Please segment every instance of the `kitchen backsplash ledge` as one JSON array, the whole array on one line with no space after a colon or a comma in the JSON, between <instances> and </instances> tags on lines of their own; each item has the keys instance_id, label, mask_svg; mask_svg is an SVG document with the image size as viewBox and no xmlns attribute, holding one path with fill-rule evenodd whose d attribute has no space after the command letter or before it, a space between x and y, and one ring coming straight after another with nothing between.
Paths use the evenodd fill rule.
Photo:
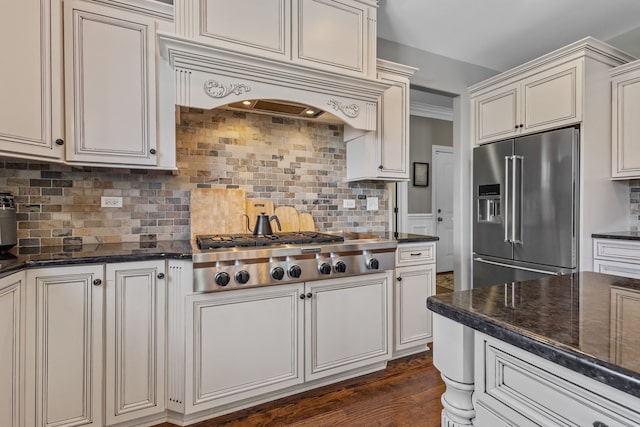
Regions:
<instances>
[{"instance_id":1,"label":"kitchen backsplash ledge","mask_svg":"<svg viewBox=\"0 0 640 427\"><path fill-rule=\"evenodd\" d=\"M205 110L179 107L176 141L179 172L175 174L163 171L90 167L73 167L59 164L0 158L0 190L15 193L18 213L18 246L22 248L82 243L141 242L189 239L189 193L192 188L243 188L249 198L272 200L276 206L295 206L299 211L312 213L319 231L345 230L383 232L388 230L388 194L385 183L371 181L346 183L346 153L342 126L295 119L286 119L257 114L222 110ZM123 208L100 208L100 196L123 196ZM379 211L366 211L366 200L357 196L379 197ZM356 209L343 209L342 199L356 199Z\"/></svg>"}]
</instances>

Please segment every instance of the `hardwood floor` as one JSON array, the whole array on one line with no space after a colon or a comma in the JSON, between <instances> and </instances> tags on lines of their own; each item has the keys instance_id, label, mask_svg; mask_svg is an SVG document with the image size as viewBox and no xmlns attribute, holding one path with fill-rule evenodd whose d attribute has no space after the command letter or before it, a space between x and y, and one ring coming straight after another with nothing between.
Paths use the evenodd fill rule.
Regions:
<instances>
[{"instance_id":1,"label":"hardwood floor","mask_svg":"<svg viewBox=\"0 0 640 427\"><path fill-rule=\"evenodd\" d=\"M386 370L299 394L219 417L192 425L197 427L284 426L344 426L433 427L440 426L442 409L440 398L445 389L439 373L432 364L432 352L425 352L389 362ZM160 427L171 427L173 424L165 423Z\"/></svg>"}]
</instances>

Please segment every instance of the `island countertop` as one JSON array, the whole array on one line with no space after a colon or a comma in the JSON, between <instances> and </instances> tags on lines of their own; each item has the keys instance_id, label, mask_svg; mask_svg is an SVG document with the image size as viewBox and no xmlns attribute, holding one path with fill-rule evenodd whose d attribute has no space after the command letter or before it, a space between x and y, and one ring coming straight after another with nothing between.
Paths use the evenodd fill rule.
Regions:
<instances>
[{"instance_id":1,"label":"island countertop","mask_svg":"<svg viewBox=\"0 0 640 427\"><path fill-rule=\"evenodd\" d=\"M640 280L631 279L592 272L583 272L571 274L434 296L428 298L427 307L434 312L447 318L498 339L632 395L640 398L640 344L638 332L631 332L640 327Z\"/></svg>"}]
</instances>

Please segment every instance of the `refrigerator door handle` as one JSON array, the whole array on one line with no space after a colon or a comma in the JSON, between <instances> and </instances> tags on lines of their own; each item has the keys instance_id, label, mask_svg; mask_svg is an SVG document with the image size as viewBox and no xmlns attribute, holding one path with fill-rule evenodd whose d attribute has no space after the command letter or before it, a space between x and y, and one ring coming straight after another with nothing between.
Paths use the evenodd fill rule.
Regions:
<instances>
[{"instance_id":1,"label":"refrigerator door handle","mask_svg":"<svg viewBox=\"0 0 640 427\"><path fill-rule=\"evenodd\" d=\"M523 156L512 155L512 181L511 185L512 189L512 208L511 215L512 213L511 224L512 228L511 235L511 241L514 243L522 244L522 175Z\"/></svg>"},{"instance_id":2,"label":"refrigerator door handle","mask_svg":"<svg viewBox=\"0 0 640 427\"><path fill-rule=\"evenodd\" d=\"M511 243L509 232L509 217L510 211L509 206L510 202L509 193L509 177L510 179L509 170L509 163L511 159L511 156L505 156L504 158L505 162L504 166L505 174L505 179L504 200L505 204L504 209L504 241Z\"/></svg>"},{"instance_id":3,"label":"refrigerator door handle","mask_svg":"<svg viewBox=\"0 0 640 427\"><path fill-rule=\"evenodd\" d=\"M497 266L514 269L532 272L543 274L552 275L560 275L560 272L537 269L513 265L486 260L478 257L479 258L474 258L474 261Z\"/></svg>"}]
</instances>

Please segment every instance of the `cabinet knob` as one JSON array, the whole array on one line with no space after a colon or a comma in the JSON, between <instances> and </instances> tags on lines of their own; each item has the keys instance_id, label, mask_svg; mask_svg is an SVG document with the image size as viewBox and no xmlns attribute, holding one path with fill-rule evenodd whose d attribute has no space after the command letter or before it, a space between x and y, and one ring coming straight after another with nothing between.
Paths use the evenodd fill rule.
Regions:
<instances>
[{"instance_id":1,"label":"cabinet knob","mask_svg":"<svg viewBox=\"0 0 640 427\"><path fill-rule=\"evenodd\" d=\"M310 292L306 294L306 298L311 299L312 297L312 293Z\"/></svg>"},{"instance_id":2,"label":"cabinet knob","mask_svg":"<svg viewBox=\"0 0 640 427\"><path fill-rule=\"evenodd\" d=\"M94 279L92 283L93 283L94 286L100 286L102 284L102 280L100 279Z\"/></svg>"},{"instance_id":3,"label":"cabinet knob","mask_svg":"<svg viewBox=\"0 0 640 427\"><path fill-rule=\"evenodd\" d=\"M301 294L299 298L302 300L304 300L306 298L305 294Z\"/></svg>"},{"instance_id":4,"label":"cabinet knob","mask_svg":"<svg viewBox=\"0 0 640 427\"><path fill-rule=\"evenodd\" d=\"M156 150L152 148L152 149L149 150L150 154L154 155L156 154Z\"/></svg>"},{"instance_id":5,"label":"cabinet knob","mask_svg":"<svg viewBox=\"0 0 640 427\"><path fill-rule=\"evenodd\" d=\"M525 126L522 124L520 124L519 127L522 128Z\"/></svg>"},{"instance_id":6,"label":"cabinet knob","mask_svg":"<svg viewBox=\"0 0 640 427\"><path fill-rule=\"evenodd\" d=\"M516 131L518 129L519 127L519 126L517 123L515 126Z\"/></svg>"},{"instance_id":7,"label":"cabinet knob","mask_svg":"<svg viewBox=\"0 0 640 427\"><path fill-rule=\"evenodd\" d=\"M381 170L385 168L384 167L383 165L379 165L378 168L379 169Z\"/></svg>"},{"instance_id":8,"label":"cabinet knob","mask_svg":"<svg viewBox=\"0 0 640 427\"><path fill-rule=\"evenodd\" d=\"M64 140L59 138L60 139L56 139L55 142L56 144L60 146L64 145Z\"/></svg>"},{"instance_id":9,"label":"cabinet knob","mask_svg":"<svg viewBox=\"0 0 640 427\"><path fill-rule=\"evenodd\" d=\"M397 280L399 282L403 281L402 280L402 277L397 277L396 281Z\"/></svg>"},{"instance_id":10,"label":"cabinet knob","mask_svg":"<svg viewBox=\"0 0 640 427\"><path fill-rule=\"evenodd\" d=\"M165 275L165 274L161 272L157 274L157 278L160 279L164 279Z\"/></svg>"}]
</instances>

